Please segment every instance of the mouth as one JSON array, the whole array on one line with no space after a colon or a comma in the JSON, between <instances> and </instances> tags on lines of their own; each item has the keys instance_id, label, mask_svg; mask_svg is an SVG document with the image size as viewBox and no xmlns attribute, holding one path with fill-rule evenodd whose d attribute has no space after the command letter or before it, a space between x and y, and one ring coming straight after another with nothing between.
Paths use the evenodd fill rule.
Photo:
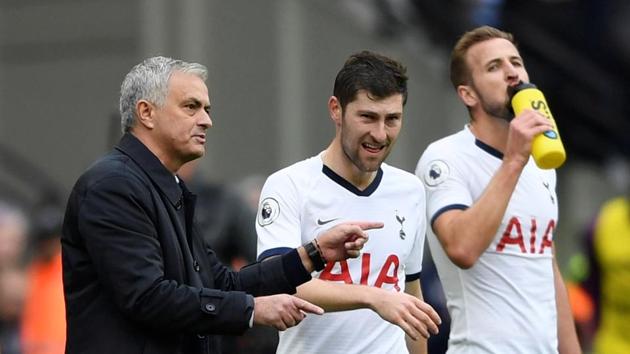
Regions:
<instances>
[{"instance_id":1,"label":"mouth","mask_svg":"<svg viewBox=\"0 0 630 354\"><path fill-rule=\"evenodd\" d=\"M194 137L193 138L197 140L202 144L205 144L206 140L206 135L204 134L196 134L192 136Z\"/></svg>"},{"instance_id":2,"label":"mouth","mask_svg":"<svg viewBox=\"0 0 630 354\"><path fill-rule=\"evenodd\" d=\"M367 151L372 154L377 154L381 152L386 146L387 145L381 144L376 144L366 143L362 143L362 147Z\"/></svg>"}]
</instances>

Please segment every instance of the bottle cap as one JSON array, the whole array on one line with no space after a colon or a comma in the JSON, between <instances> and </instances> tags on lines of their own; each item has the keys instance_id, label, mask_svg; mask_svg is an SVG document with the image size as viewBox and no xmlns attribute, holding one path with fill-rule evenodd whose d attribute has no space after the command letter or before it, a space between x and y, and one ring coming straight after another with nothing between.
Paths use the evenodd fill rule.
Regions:
<instances>
[{"instance_id":1,"label":"bottle cap","mask_svg":"<svg viewBox=\"0 0 630 354\"><path fill-rule=\"evenodd\" d=\"M513 86L508 86L507 90L510 100L511 101L514 95L520 91L524 89L531 88L537 88L535 84L530 83L526 83L522 81L520 81L517 85Z\"/></svg>"},{"instance_id":2,"label":"bottle cap","mask_svg":"<svg viewBox=\"0 0 630 354\"><path fill-rule=\"evenodd\" d=\"M537 88L535 84L530 83L526 83L522 81L519 81L519 83L513 86L508 86L507 90L508 96L508 100L509 104L507 105L513 119L515 115L516 115L514 111L513 105L511 104L514 97L517 93L525 89L527 89L531 88L535 89Z\"/></svg>"}]
</instances>

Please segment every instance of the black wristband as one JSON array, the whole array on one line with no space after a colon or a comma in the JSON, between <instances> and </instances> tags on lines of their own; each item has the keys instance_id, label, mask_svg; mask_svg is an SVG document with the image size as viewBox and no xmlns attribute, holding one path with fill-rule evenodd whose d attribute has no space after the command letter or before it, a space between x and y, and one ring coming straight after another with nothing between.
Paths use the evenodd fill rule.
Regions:
<instances>
[{"instance_id":1,"label":"black wristband","mask_svg":"<svg viewBox=\"0 0 630 354\"><path fill-rule=\"evenodd\" d=\"M321 255L319 251L315 246L312 241L303 245L304 248L307 254L313 265L314 270L316 271L320 271L324 269L325 265L325 261Z\"/></svg>"}]
</instances>

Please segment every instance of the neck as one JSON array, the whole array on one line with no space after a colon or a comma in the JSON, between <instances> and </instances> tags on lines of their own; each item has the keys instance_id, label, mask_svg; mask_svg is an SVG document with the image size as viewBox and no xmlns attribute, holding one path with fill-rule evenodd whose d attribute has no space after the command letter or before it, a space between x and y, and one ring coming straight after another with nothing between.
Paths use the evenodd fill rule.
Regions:
<instances>
[{"instance_id":1,"label":"neck","mask_svg":"<svg viewBox=\"0 0 630 354\"><path fill-rule=\"evenodd\" d=\"M503 153L505 152L509 128L509 123L505 120L485 115L483 116L477 116L470 122L470 129L473 135L479 140Z\"/></svg>"},{"instance_id":2,"label":"neck","mask_svg":"<svg viewBox=\"0 0 630 354\"><path fill-rule=\"evenodd\" d=\"M160 161L169 171L175 175L180 168L183 164L183 163L174 159L169 157L168 151L157 142L152 136L141 131L132 131L132 134L146 146Z\"/></svg>"},{"instance_id":3,"label":"neck","mask_svg":"<svg viewBox=\"0 0 630 354\"><path fill-rule=\"evenodd\" d=\"M366 172L359 170L355 164L346 156L342 149L341 144L336 138L324 152L322 156L322 160L325 165L337 174L353 185L359 190L363 190L371 184L377 173L376 171L372 172Z\"/></svg>"}]
</instances>

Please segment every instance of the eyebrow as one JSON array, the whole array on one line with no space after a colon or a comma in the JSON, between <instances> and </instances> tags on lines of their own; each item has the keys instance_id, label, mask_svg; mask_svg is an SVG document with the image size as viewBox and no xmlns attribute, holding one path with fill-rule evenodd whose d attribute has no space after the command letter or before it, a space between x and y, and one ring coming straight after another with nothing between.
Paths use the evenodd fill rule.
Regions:
<instances>
[{"instance_id":1,"label":"eyebrow","mask_svg":"<svg viewBox=\"0 0 630 354\"><path fill-rule=\"evenodd\" d=\"M192 97L190 97L183 100L183 104L193 103L195 105L201 107L205 107L203 108L208 109L212 106L210 104L204 105L199 99Z\"/></svg>"},{"instance_id":2,"label":"eyebrow","mask_svg":"<svg viewBox=\"0 0 630 354\"><path fill-rule=\"evenodd\" d=\"M493 64L496 64L501 62L501 59L499 58L496 58L492 59L485 63L484 67L487 67Z\"/></svg>"},{"instance_id":3,"label":"eyebrow","mask_svg":"<svg viewBox=\"0 0 630 354\"><path fill-rule=\"evenodd\" d=\"M381 115L378 112L370 110L359 110L356 112L360 115L364 114L376 116ZM402 116L403 113L401 112L392 112L390 113L385 113L385 117L398 116Z\"/></svg>"},{"instance_id":4,"label":"eyebrow","mask_svg":"<svg viewBox=\"0 0 630 354\"><path fill-rule=\"evenodd\" d=\"M201 106L202 104L200 100L190 97L192 98L188 98L183 101L185 104L192 103L196 105Z\"/></svg>"},{"instance_id":5,"label":"eyebrow","mask_svg":"<svg viewBox=\"0 0 630 354\"><path fill-rule=\"evenodd\" d=\"M494 58L486 63L484 66L488 66L495 63L500 63L502 60L502 58ZM509 57L508 60L511 61L515 59L519 61L519 62L523 62L523 58L517 55L513 55Z\"/></svg>"}]
</instances>

